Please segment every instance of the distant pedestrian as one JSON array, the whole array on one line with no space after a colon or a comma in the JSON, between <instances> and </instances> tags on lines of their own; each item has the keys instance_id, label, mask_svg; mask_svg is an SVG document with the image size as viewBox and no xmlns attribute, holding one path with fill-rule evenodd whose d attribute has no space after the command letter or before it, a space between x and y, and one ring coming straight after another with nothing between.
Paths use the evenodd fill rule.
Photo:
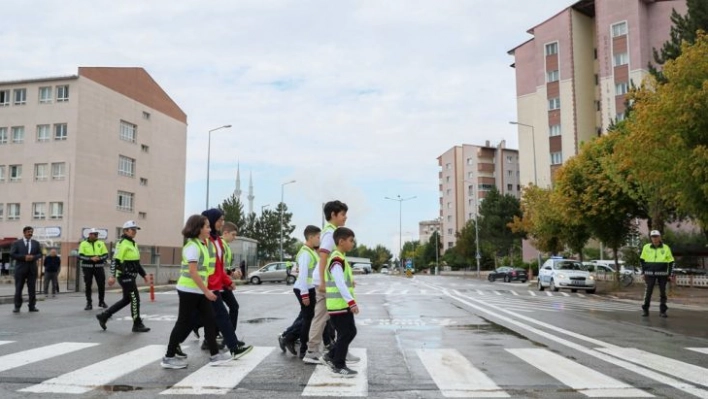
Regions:
<instances>
[{"instance_id":1,"label":"distant pedestrian","mask_svg":"<svg viewBox=\"0 0 708 399\"><path fill-rule=\"evenodd\" d=\"M132 332L147 332L151 330L144 325L140 316L140 298L136 282L137 275L140 275L149 285L150 281L140 262L140 252L137 244L134 239L140 227L134 221L130 220L123 224L123 234L117 244L111 267L111 276L108 281L108 285L112 286L117 280L121 287L123 296L120 300L103 312L96 315L102 329L106 330L106 324L109 318L126 306L130 305L131 316L133 321Z\"/></svg>"},{"instance_id":2,"label":"distant pedestrian","mask_svg":"<svg viewBox=\"0 0 708 399\"><path fill-rule=\"evenodd\" d=\"M223 257L224 261L224 267L227 275L233 278L241 279L242 275L240 269L233 269L233 253L230 247L230 243L237 237L237 226L231 222L226 222L223 224L221 238L223 243L224 253ZM225 289L222 296L225 304L229 310L229 318L233 326L233 330L236 331L238 320L240 306L234 294L234 290ZM244 346L246 345L243 341L239 341L239 345Z\"/></svg>"},{"instance_id":3,"label":"distant pedestrian","mask_svg":"<svg viewBox=\"0 0 708 399\"><path fill-rule=\"evenodd\" d=\"M333 347L321 358L329 367L333 374L349 378L356 376L357 372L347 367L346 358L350 345L357 333L354 316L360 312L355 299L353 273L351 267L346 259L345 253L352 250L355 245L353 231L345 227L338 227L333 236L337 248L330 255L325 272L326 296L326 307L337 334L337 339Z\"/></svg>"},{"instance_id":4,"label":"distant pedestrian","mask_svg":"<svg viewBox=\"0 0 708 399\"><path fill-rule=\"evenodd\" d=\"M651 242L644 246L640 256L640 261L646 285L642 316L645 317L649 316L649 309L654 286L658 282L660 293L660 317L667 318L667 301L666 286L669 278L674 279L673 269L674 265L674 259L671 250L668 245L664 244L661 239L661 233L657 230L651 230L650 235Z\"/></svg>"},{"instance_id":5,"label":"distant pedestrian","mask_svg":"<svg viewBox=\"0 0 708 399\"><path fill-rule=\"evenodd\" d=\"M49 285L51 282L52 290L52 297L55 297L59 290L58 276L60 272L60 259L57 253L56 249L51 249L48 256L44 257L44 277L43 292L46 298L49 293Z\"/></svg>"},{"instance_id":6,"label":"distant pedestrian","mask_svg":"<svg viewBox=\"0 0 708 399\"><path fill-rule=\"evenodd\" d=\"M38 312L36 305L36 282L38 275L38 267L37 262L42 256L41 246L38 241L32 239L33 233L33 229L30 225L23 228L23 234L24 238L16 241L11 245L10 256L15 262L14 279L15 277L15 285L14 306L13 313L19 313L23 302L22 295L25 283L28 289L29 303L29 312Z\"/></svg>"},{"instance_id":7,"label":"distant pedestrian","mask_svg":"<svg viewBox=\"0 0 708 399\"><path fill-rule=\"evenodd\" d=\"M240 263L241 274L242 276L242 280L244 280L247 278L246 265L246 261L244 260L243 259Z\"/></svg>"},{"instance_id":8,"label":"distant pedestrian","mask_svg":"<svg viewBox=\"0 0 708 399\"><path fill-rule=\"evenodd\" d=\"M105 301L105 276L104 265L108 257L108 251L104 242L98 239L99 230L93 228L88 231L88 238L80 243L79 250L79 258L81 262L81 270L84 276L86 303L84 310L92 310L92 282L95 277L98 291L98 298L99 302L98 306L104 309L108 307Z\"/></svg>"}]
</instances>

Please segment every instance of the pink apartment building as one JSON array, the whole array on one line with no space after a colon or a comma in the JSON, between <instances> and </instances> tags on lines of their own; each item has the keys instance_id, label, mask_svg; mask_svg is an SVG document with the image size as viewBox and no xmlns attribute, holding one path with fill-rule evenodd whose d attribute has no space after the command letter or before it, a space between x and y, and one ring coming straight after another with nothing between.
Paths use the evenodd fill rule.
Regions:
<instances>
[{"instance_id":1,"label":"pink apartment building","mask_svg":"<svg viewBox=\"0 0 708 399\"><path fill-rule=\"evenodd\" d=\"M109 243L115 242L125 221L134 219L141 227L137 240L143 252L143 261L150 262L156 253L161 253L163 263L174 263L175 248L181 247L184 212L187 125L187 116L143 68L81 67L76 75L0 82L0 239L0 251L7 251L10 242L21 236L23 226L30 225L35 228L35 237L50 246L58 247L64 260L85 236L85 229L93 227L100 229L102 238Z\"/></svg>"}]
</instances>

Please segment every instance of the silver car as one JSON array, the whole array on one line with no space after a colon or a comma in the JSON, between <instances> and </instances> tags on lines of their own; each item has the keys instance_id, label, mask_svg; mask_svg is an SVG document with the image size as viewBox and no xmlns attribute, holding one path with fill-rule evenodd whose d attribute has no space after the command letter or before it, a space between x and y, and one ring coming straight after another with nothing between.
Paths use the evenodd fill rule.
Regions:
<instances>
[{"instance_id":1,"label":"silver car","mask_svg":"<svg viewBox=\"0 0 708 399\"><path fill-rule=\"evenodd\" d=\"M248 278L251 284L260 284L267 281L274 282L285 282L288 284L294 284L297 274L294 270L288 277L286 270L286 262L275 262L267 264L258 270L248 274Z\"/></svg>"}]
</instances>

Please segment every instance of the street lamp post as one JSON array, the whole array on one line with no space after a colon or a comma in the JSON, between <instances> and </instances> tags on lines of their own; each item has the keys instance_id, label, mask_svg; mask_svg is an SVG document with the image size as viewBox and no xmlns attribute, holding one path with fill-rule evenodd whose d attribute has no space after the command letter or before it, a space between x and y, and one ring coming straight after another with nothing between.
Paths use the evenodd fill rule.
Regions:
<instances>
[{"instance_id":1,"label":"street lamp post","mask_svg":"<svg viewBox=\"0 0 708 399\"><path fill-rule=\"evenodd\" d=\"M280 251L280 260L282 263L283 259L283 219L284 197L284 187L289 184L295 183L296 181L297 180L292 180L281 184L281 194L280 217L280 245L279 243Z\"/></svg>"},{"instance_id":2,"label":"street lamp post","mask_svg":"<svg viewBox=\"0 0 708 399\"><path fill-rule=\"evenodd\" d=\"M207 167L207 171L206 194L206 204L205 209L209 209L209 193L210 171L210 159L211 137L211 133L218 130L231 128L232 125L224 125L214 129L208 130L208 148Z\"/></svg>"},{"instance_id":3,"label":"street lamp post","mask_svg":"<svg viewBox=\"0 0 708 399\"><path fill-rule=\"evenodd\" d=\"M509 123L513 125L515 125L527 127L531 128L532 136L533 159L534 169L534 184L538 187L537 178L536 156L535 139L535 130L533 125L531 125L514 121L510 121Z\"/></svg>"},{"instance_id":4,"label":"street lamp post","mask_svg":"<svg viewBox=\"0 0 708 399\"><path fill-rule=\"evenodd\" d=\"M396 198L385 197L385 199L399 202L399 267L401 267L401 271L403 269L402 258L402 202L410 200L417 198L418 197L414 196L407 198L402 198L399 194Z\"/></svg>"},{"instance_id":5,"label":"street lamp post","mask_svg":"<svg viewBox=\"0 0 708 399\"><path fill-rule=\"evenodd\" d=\"M476 255L477 276L479 280L481 277L481 273L480 264L481 256L479 248L479 238L478 217L479 209L478 194L478 190L475 190L473 185L472 187L473 195L475 206L475 233ZM474 180L464 180L464 182L470 182L474 183Z\"/></svg>"},{"instance_id":6,"label":"street lamp post","mask_svg":"<svg viewBox=\"0 0 708 399\"><path fill-rule=\"evenodd\" d=\"M441 222L441 218L438 218L437 220L436 233L435 231L436 237L436 245L435 249L436 261L435 275L439 275L439 254L440 238Z\"/></svg>"}]
</instances>

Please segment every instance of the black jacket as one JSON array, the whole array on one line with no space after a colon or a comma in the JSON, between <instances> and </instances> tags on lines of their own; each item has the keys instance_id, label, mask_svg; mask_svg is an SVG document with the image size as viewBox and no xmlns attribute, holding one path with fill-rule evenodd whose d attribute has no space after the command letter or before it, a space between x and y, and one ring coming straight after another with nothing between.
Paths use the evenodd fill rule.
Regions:
<instances>
[{"instance_id":1,"label":"black jacket","mask_svg":"<svg viewBox=\"0 0 708 399\"><path fill-rule=\"evenodd\" d=\"M39 242L35 240L31 239L31 251L28 253L24 237L14 242L11 247L10 254L11 258L15 261L15 270L25 267L30 267L30 274L37 274L37 262L41 259L42 255L41 246ZM31 261L25 261L25 255L33 255L34 259Z\"/></svg>"},{"instance_id":2,"label":"black jacket","mask_svg":"<svg viewBox=\"0 0 708 399\"><path fill-rule=\"evenodd\" d=\"M59 256L48 256L44 258L44 269L45 273L54 273L59 272L60 268L60 264L61 260Z\"/></svg>"}]
</instances>

